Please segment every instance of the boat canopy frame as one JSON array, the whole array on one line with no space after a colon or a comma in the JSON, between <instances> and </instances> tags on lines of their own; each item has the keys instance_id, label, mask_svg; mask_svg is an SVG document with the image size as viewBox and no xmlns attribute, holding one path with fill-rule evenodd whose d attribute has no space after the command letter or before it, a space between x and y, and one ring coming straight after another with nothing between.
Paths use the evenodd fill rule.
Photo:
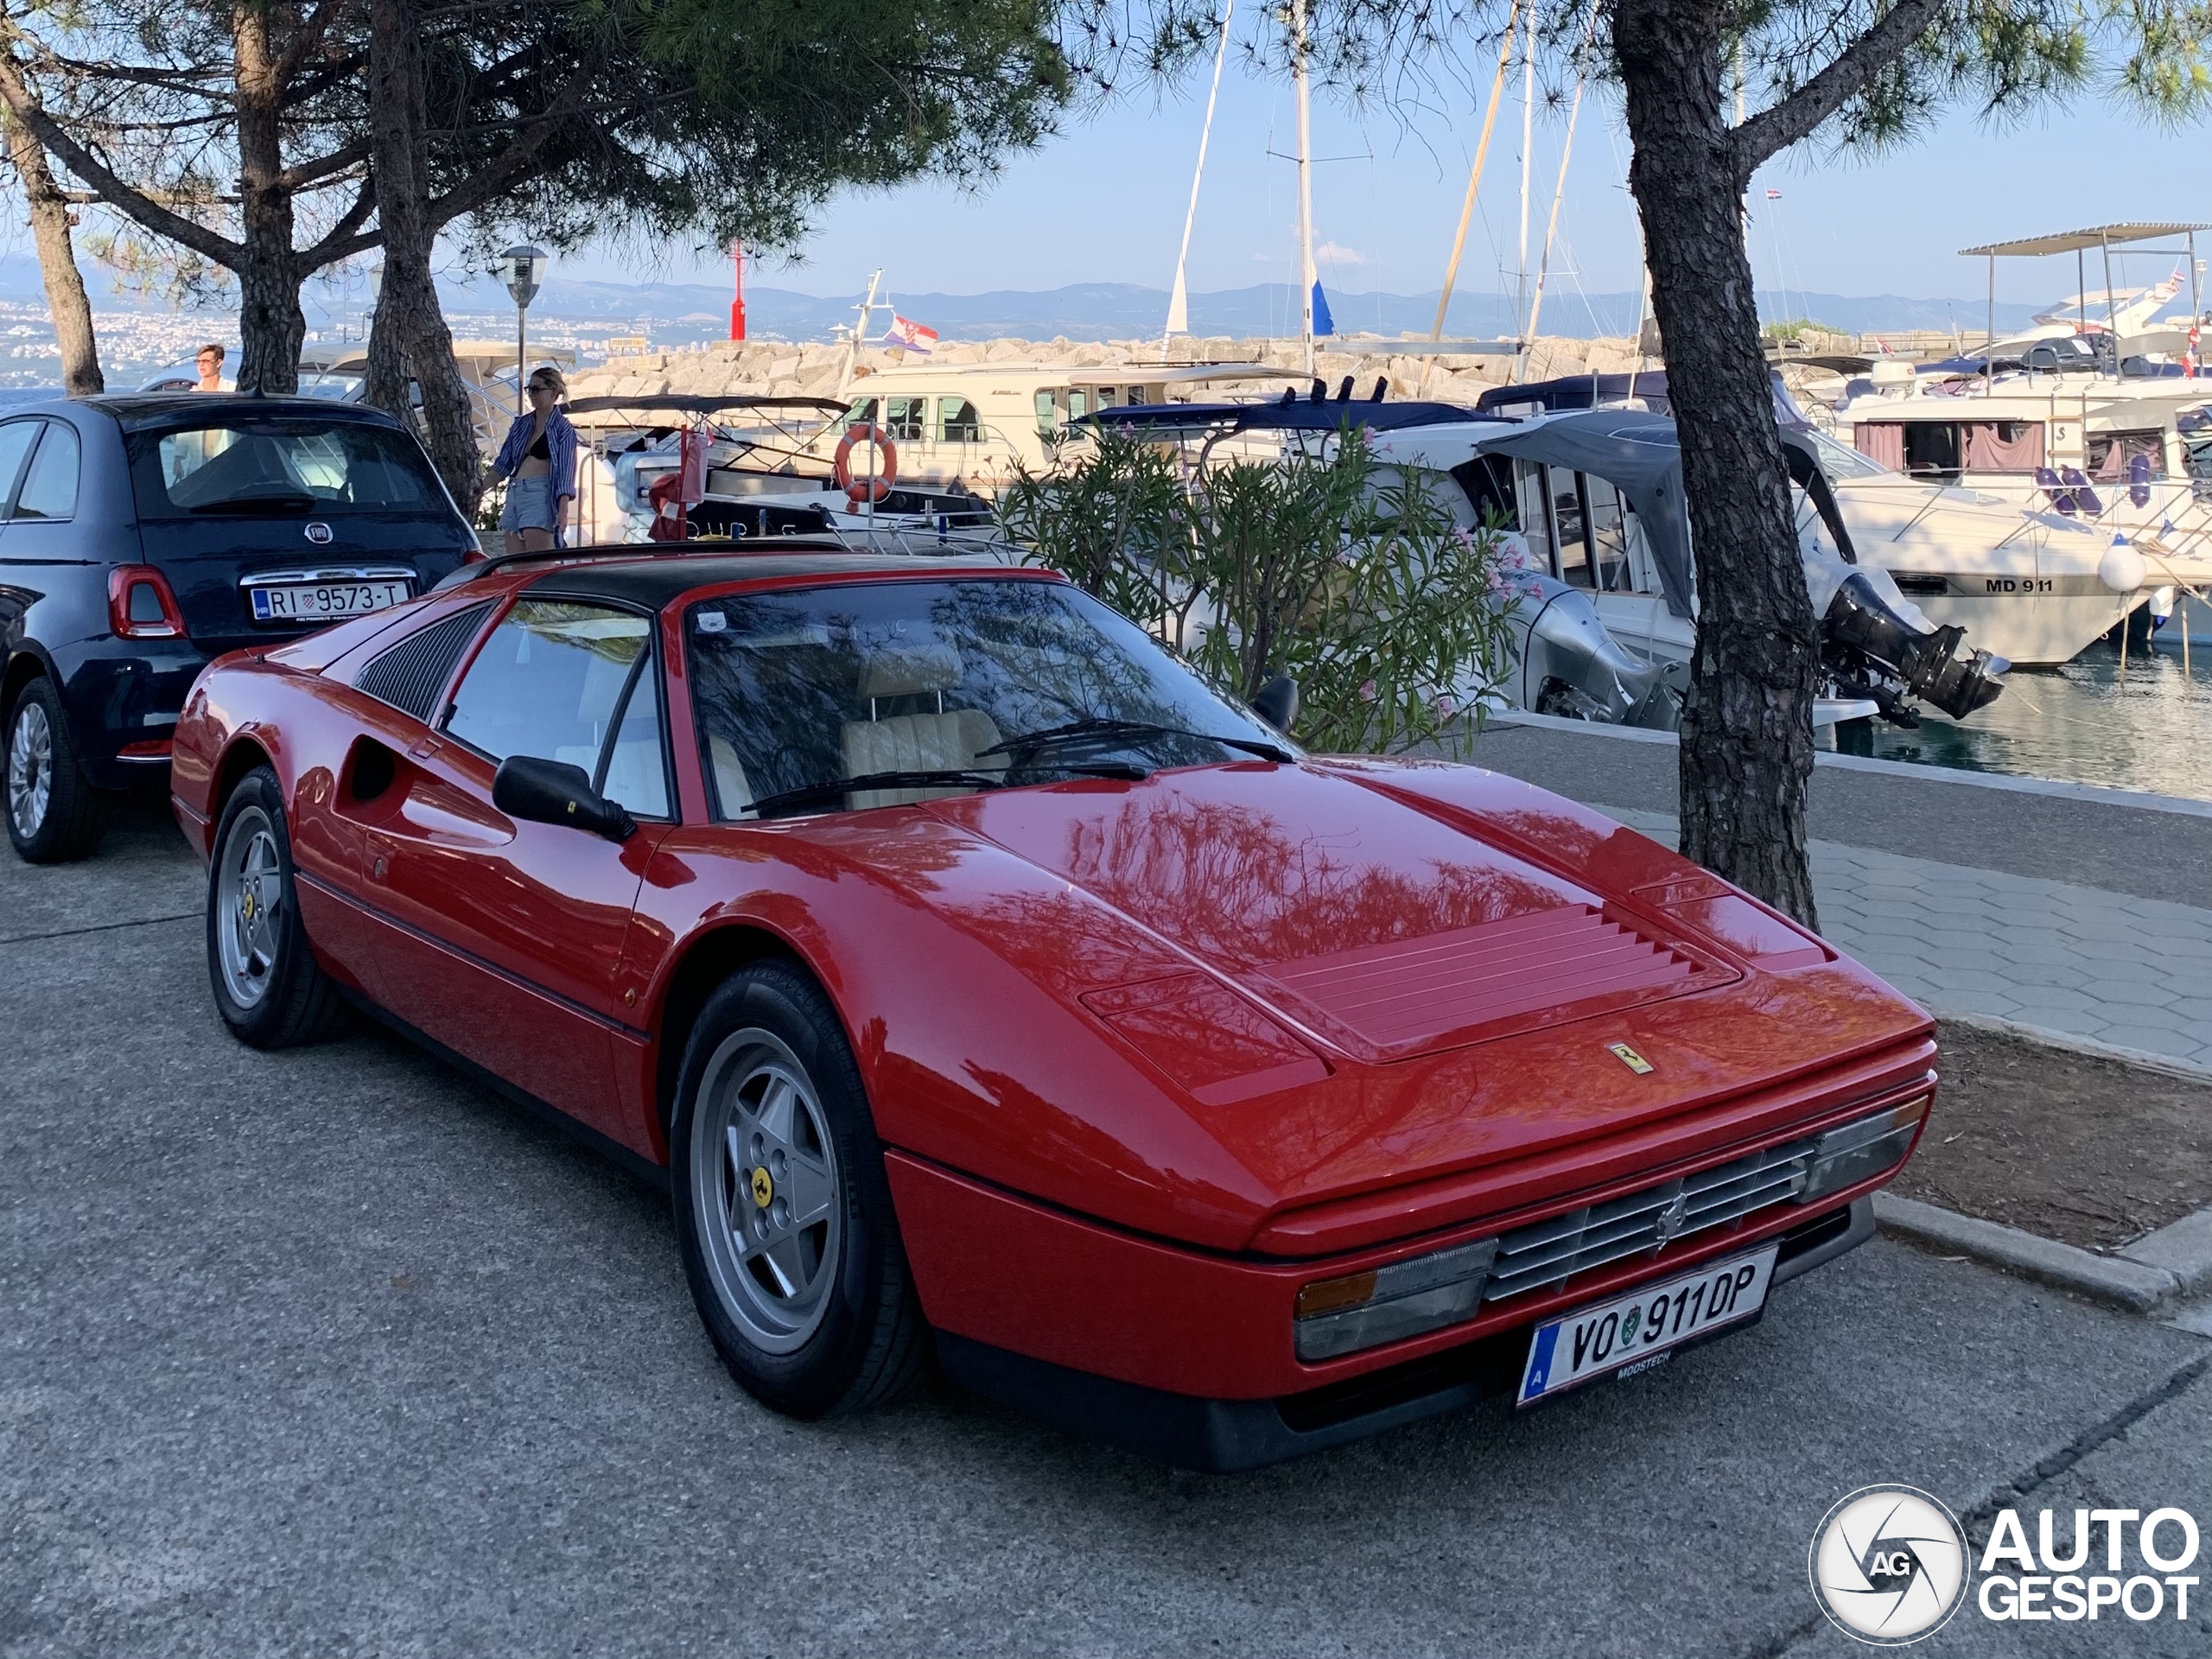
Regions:
<instances>
[{"instance_id":1,"label":"boat canopy frame","mask_svg":"<svg viewBox=\"0 0 2212 1659\"><path fill-rule=\"evenodd\" d=\"M2143 252L2159 251L2145 245L2180 236L2190 281L2192 331L2202 313L2202 299L2195 251L2196 233L2212 229L2209 223L2137 221L2118 223L1980 245L1960 251L1961 257L1980 257L1987 259L1987 327L1982 366L1985 397L1994 390L1996 333L1994 324L1996 260L2000 257L2037 257L2074 252L2077 261L2076 295L2086 294L2085 256L2090 248L2101 250L2108 331L2117 353L2119 344L2112 265L2113 249L2117 246ZM2192 378L2195 366L2193 346L2190 365Z\"/></svg>"}]
</instances>

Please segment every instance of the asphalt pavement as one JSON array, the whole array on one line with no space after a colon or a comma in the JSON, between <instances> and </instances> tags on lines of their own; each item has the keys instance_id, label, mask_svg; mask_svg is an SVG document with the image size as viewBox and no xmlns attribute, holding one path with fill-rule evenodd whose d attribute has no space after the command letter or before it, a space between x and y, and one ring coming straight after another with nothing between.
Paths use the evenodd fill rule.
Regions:
<instances>
[{"instance_id":1,"label":"asphalt pavement","mask_svg":"<svg viewBox=\"0 0 2212 1659\"><path fill-rule=\"evenodd\" d=\"M35 871L0 855L0 1654L132 1656L693 1654L1765 1656L1862 1652L1824 1623L1806 1584L1808 1538L1835 1500L1869 1482L1910 1482L1961 1510L2179 1504L2212 1527L2212 1341L1884 1240L1778 1291L1764 1323L1624 1384L1602 1386L1527 1416L1483 1408L1275 1469L1221 1478L1178 1472L1046 1429L941 1384L893 1411L818 1426L788 1423L752 1403L721 1371L688 1303L663 1196L387 1034L365 1030L322 1048L262 1056L231 1042L208 1002L197 866L150 813L86 866ZM2201 1656L2212 1632L2212 1595L2184 1623L1991 1625L1969 1608L1916 1654Z\"/></svg>"}]
</instances>

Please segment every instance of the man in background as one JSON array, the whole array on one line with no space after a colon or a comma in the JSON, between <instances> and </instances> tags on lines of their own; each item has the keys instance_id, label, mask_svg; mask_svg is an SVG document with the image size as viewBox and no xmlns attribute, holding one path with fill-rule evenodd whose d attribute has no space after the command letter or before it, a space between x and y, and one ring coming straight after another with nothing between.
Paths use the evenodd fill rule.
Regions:
<instances>
[{"instance_id":1,"label":"man in background","mask_svg":"<svg viewBox=\"0 0 2212 1659\"><path fill-rule=\"evenodd\" d=\"M194 389L199 392L217 393L224 390L221 371L226 356L226 348L219 343L209 343L202 346L196 354L195 361L200 378Z\"/></svg>"}]
</instances>

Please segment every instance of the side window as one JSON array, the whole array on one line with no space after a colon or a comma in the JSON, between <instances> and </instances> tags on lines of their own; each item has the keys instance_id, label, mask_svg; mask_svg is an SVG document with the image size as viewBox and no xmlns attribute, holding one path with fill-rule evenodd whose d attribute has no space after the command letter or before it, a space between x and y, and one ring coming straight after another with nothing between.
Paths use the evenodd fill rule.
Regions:
<instances>
[{"instance_id":1,"label":"side window","mask_svg":"<svg viewBox=\"0 0 2212 1659\"><path fill-rule=\"evenodd\" d=\"M1630 575L1622 499L1611 481L1592 474L1577 474L1582 486L1586 505L1586 524L1596 563L1597 586L1602 592L1632 592Z\"/></svg>"},{"instance_id":2,"label":"side window","mask_svg":"<svg viewBox=\"0 0 2212 1659\"><path fill-rule=\"evenodd\" d=\"M496 761L518 753L575 765L591 777L594 787L640 817L667 817L669 798L648 618L577 601L524 600L518 602L493 630L457 688L446 731Z\"/></svg>"},{"instance_id":3,"label":"side window","mask_svg":"<svg viewBox=\"0 0 2212 1659\"><path fill-rule=\"evenodd\" d=\"M927 399L921 397L889 397L885 400L884 428L887 435L898 442L914 442L922 438L927 417Z\"/></svg>"},{"instance_id":4,"label":"side window","mask_svg":"<svg viewBox=\"0 0 2212 1659\"><path fill-rule=\"evenodd\" d=\"M1083 418L1090 410L1090 394L1086 388L1073 388L1067 392L1069 420L1072 421Z\"/></svg>"},{"instance_id":5,"label":"side window","mask_svg":"<svg viewBox=\"0 0 2212 1659\"><path fill-rule=\"evenodd\" d=\"M73 517L79 490L79 440L74 429L63 421L47 422L46 429L26 473L11 517L17 518L67 519Z\"/></svg>"},{"instance_id":6,"label":"side window","mask_svg":"<svg viewBox=\"0 0 2212 1659\"><path fill-rule=\"evenodd\" d=\"M877 399L867 397L855 403L843 417L842 424L846 427L856 424L872 423L876 420Z\"/></svg>"},{"instance_id":7,"label":"side window","mask_svg":"<svg viewBox=\"0 0 2212 1659\"><path fill-rule=\"evenodd\" d=\"M34 418L0 425L0 512L4 512L7 500L12 493L24 461L38 435L42 423Z\"/></svg>"},{"instance_id":8,"label":"side window","mask_svg":"<svg viewBox=\"0 0 2212 1659\"><path fill-rule=\"evenodd\" d=\"M980 418L973 404L958 397L944 397L938 399L938 413L941 441L952 443L967 443L979 442L981 435Z\"/></svg>"},{"instance_id":9,"label":"side window","mask_svg":"<svg viewBox=\"0 0 2212 1659\"><path fill-rule=\"evenodd\" d=\"M1516 517L1537 567L1559 579L1563 575L1553 548L1550 516L1544 493L1544 479L1547 468L1541 464L1523 460L1515 461Z\"/></svg>"},{"instance_id":10,"label":"side window","mask_svg":"<svg viewBox=\"0 0 2212 1659\"><path fill-rule=\"evenodd\" d=\"M1060 425L1054 392L1049 389L1040 389L1034 392L1034 406L1038 435L1041 437L1052 440L1059 435Z\"/></svg>"}]
</instances>

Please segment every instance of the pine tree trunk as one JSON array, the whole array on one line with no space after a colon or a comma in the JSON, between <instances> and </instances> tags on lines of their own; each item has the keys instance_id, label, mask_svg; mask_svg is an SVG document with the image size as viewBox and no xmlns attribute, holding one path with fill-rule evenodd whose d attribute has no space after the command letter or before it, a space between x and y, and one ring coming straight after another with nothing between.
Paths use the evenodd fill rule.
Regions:
<instances>
[{"instance_id":1,"label":"pine tree trunk","mask_svg":"<svg viewBox=\"0 0 2212 1659\"><path fill-rule=\"evenodd\" d=\"M105 390L87 293L74 259L69 206L58 187L42 146L12 115L0 112L8 149L23 188L62 365L63 387L70 396L91 396Z\"/></svg>"},{"instance_id":2,"label":"pine tree trunk","mask_svg":"<svg viewBox=\"0 0 2212 1659\"><path fill-rule=\"evenodd\" d=\"M433 463L464 514L473 518L481 495L483 467L467 388L455 361L450 333L439 306L429 263L435 233L428 209L425 86L417 19L410 0L371 0L370 108L378 213L384 240L385 264L370 347L366 400L404 419L411 418L408 372L420 388L426 446Z\"/></svg>"},{"instance_id":3,"label":"pine tree trunk","mask_svg":"<svg viewBox=\"0 0 2212 1659\"><path fill-rule=\"evenodd\" d=\"M293 248L294 217L292 194L283 182L282 95L276 53L269 35L270 8L250 3L238 4L234 27L236 60L235 109L245 252L235 271L240 284L240 357L234 380L240 390L285 395L297 391L299 356L307 328L299 296L301 278Z\"/></svg>"},{"instance_id":4,"label":"pine tree trunk","mask_svg":"<svg viewBox=\"0 0 2212 1659\"><path fill-rule=\"evenodd\" d=\"M1819 645L1796 542L1740 211L1747 179L1737 175L1721 110L1721 8L1713 0L1618 0L1612 32L1634 149L1629 180L1640 212L1672 404L1681 436L1688 510L1694 543L1700 614L1679 751L1682 852L1808 925L1817 925L1807 849L1806 816Z\"/></svg>"}]
</instances>

